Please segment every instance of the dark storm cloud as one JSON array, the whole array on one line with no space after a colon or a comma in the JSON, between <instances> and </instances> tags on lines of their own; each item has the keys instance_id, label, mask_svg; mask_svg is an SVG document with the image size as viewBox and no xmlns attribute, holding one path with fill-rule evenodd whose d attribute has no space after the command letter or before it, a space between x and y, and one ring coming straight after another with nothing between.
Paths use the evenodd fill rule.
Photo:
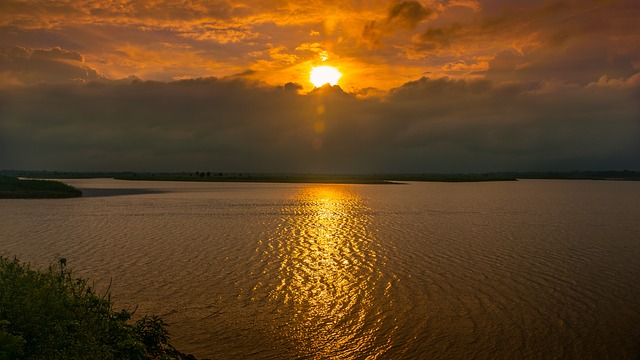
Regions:
<instances>
[{"instance_id":1,"label":"dark storm cloud","mask_svg":"<svg viewBox=\"0 0 640 360\"><path fill-rule=\"evenodd\" d=\"M502 85L486 80L419 79L392 90L386 97L361 99L336 87L325 87L303 95L295 84L276 87L234 79L207 78L166 83L135 80L103 83L50 85L4 89L0 95L0 168L83 170L190 170L275 172L281 171L330 172L426 172L573 169L640 168L640 110L635 100L640 94L640 75L623 79L602 79L587 86L571 86L559 83L514 83Z\"/></svg>"}]
</instances>

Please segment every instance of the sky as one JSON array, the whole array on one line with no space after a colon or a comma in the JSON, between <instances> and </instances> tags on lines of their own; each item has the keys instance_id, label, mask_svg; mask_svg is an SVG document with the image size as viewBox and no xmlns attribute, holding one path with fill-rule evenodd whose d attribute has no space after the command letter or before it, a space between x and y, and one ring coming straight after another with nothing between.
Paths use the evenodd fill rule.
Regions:
<instances>
[{"instance_id":1,"label":"sky","mask_svg":"<svg viewBox=\"0 0 640 360\"><path fill-rule=\"evenodd\" d=\"M159 171L358 173L406 173L577 170L640 170L640 3L636 0L577 0L555 1L496 0L388 1L377 0L303 1L281 0L207 1L185 0L0 0L0 169L87 171ZM337 85L313 86L308 76L315 66L332 66L343 74Z\"/></svg>"}]
</instances>

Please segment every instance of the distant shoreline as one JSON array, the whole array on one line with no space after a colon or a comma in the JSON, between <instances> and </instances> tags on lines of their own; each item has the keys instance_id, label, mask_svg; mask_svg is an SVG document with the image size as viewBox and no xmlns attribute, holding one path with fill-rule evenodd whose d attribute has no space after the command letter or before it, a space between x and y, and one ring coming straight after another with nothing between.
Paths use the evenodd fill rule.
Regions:
<instances>
[{"instance_id":1,"label":"distant shoreline","mask_svg":"<svg viewBox=\"0 0 640 360\"><path fill-rule=\"evenodd\" d=\"M119 180L138 181L170 181L193 182L233 182L256 183L298 183L321 184L363 184L396 185L411 181L456 182L516 181L516 178L499 175L481 174L408 174L404 175L390 174L345 175L341 174L275 174L195 172L191 173L154 173L68 172L46 171L10 171L2 170L0 174L37 179L78 179L101 178L111 178Z\"/></svg>"},{"instance_id":2,"label":"distant shoreline","mask_svg":"<svg viewBox=\"0 0 640 360\"><path fill-rule=\"evenodd\" d=\"M265 183L364 184L400 184L406 182L478 182L501 181L516 181L520 179L547 179L640 181L640 172L627 170L619 171L580 171L558 172L502 172L480 173L435 173L413 174L322 174L245 173L197 172L84 172L47 171L1 170L0 175L41 179L71 179L94 178L112 178L121 180L144 181L175 181L198 182L242 182Z\"/></svg>"}]
</instances>

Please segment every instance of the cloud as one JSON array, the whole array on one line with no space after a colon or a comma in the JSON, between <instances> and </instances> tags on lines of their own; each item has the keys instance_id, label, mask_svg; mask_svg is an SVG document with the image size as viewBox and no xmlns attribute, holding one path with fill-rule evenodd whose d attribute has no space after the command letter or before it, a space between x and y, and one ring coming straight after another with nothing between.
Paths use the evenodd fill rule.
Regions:
<instances>
[{"instance_id":1,"label":"cloud","mask_svg":"<svg viewBox=\"0 0 640 360\"><path fill-rule=\"evenodd\" d=\"M330 1L248 0L243 2L174 0L123 2L84 0L68 2L5 0L0 7L0 167L94 170L165 170L382 172L464 171L629 168L639 168L640 35L637 30L640 8L635 0L530 2L525 0L375 1ZM325 57L344 74L340 88L311 89L307 73Z\"/></svg>"},{"instance_id":2,"label":"cloud","mask_svg":"<svg viewBox=\"0 0 640 360\"><path fill-rule=\"evenodd\" d=\"M240 79L203 78L165 83L139 80L77 84L44 85L0 90L0 168L81 170L218 171L281 172L445 172L519 170L547 170L640 168L640 109L635 100L640 92L636 75L615 82L607 79L583 87L558 83L522 83L500 84L487 80L419 79L392 90L386 96L362 98L336 87L326 87L302 94L299 85L272 86Z\"/></svg>"},{"instance_id":3,"label":"cloud","mask_svg":"<svg viewBox=\"0 0 640 360\"><path fill-rule=\"evenodd\" d=\"M632 52L626 52L610 47L606 38L597 35L587 39L575 40L563 46L563 52L557 52L554 48L540 47L520 53L514 50L505 50L498 53L489 61L489 67L486 72L487 77L494 80L536 82L543 80L555 80L584 85L597 80L602 76L607 76L611 78L627 78L637 72L638 68L634 64L637 60L637 56Z\"/></svg>"},{"instance_id":4,"label":"cloud","mask_svg":"<svg viewBox=\"0 0 640 360\"><path fill-rule=\"evenodd\" d=\"M410 28L414 28L418 23L426 18L433 13L433 11L424 7L422 4L416 1L403 1L393 5L389 11L387 22L389 23L393 23Z\"/></svg>"},{"instance_id":5,"label":"cloud","mask_svg":"<svg viewBox=\"0 0 640 360\"><path fill-rule=\"evenodd\" d=\"M56 2L41 0L22 1L18 0L4 0L0 6L2 16L0 16L0 25L13 26L24 28L54 28L69 25L96 23L106 24L110 23L129 24L137 24L149 26L157 25L161 21L175 25L182 22L203 21L215 19L228 19L233 15L234 7L225 1L216 1L198 2L183 0L176 0L156 1L144 0L132 2L124 2L81 0L70 2Z\"/></svg>"},{"instance_id":6,"label":"cloud","mask_svg":"<svg viewBox=\"0 0 640 360\"><path fill-rule=\"evenodd\" d=\"M0 86L4 83L28 85L45 82L53 83L64 82L85 82L98 80L106 78L101 73L85 64L83 58L79 53L70 51L57 47L49 49L44 49L32 50L22 47L17 46L10 49L0 49L0 76L11 81L1 81Z\"/></svg>"},{"instance_id":7,"label":"cloud","mask_svg":"<svg viewBox=\"0 0 640 360\"><path fill-rule=\"evenodd\" d=\"M379 45L383 37L391 34L398 30L412 30L422 21L434 14L434 11L423 6L420 2L414 1L403 1L395 4L388 9L385 20L372 20L366 23L362 33L363 37L375 45Z\"/></svg>"},{"instance_id":8,"label":"cloud","mask_svg":"<svg viewBox=\"0 0 640 360\"><path fill-rule=\"evenodd\" d=\"M599 0L542 2L494 0L402 1L336 1L247 0L243 2L174 0L122 2L87 0L56 2L36 0L7 0L0 2L0 47L7 49L20 46L31 49L48 49L57 47L84 54L86 66L114 79L134 75L145 79L163 81L190 77L227 76L249 69L256 71L256 78L277 85L288 82L304 83L305 72L319 60L320 51L327 53L334 65L346 68L343 84L346 89L377 87L387 90L424 75L435 77L488 77L502 81L537 81L558 79L584 85L606 75L610 78L625 78L637 71L640 37L636 29L640 12L637 0L603 1ZM516 70L508 72L489 67L498 63L496 56L505 51L514 52ZM0 80L9 85L18 81L14 74L2 73ZM305 44L318 44L319 51L305 51ZM283 49L273 58L270 49Z\"/></svg>"},{"instance_id":9,"label":"cloud","mask_svg":"<svg viewBox=\"0 0 640 360\"><path fill-rule=\"evenodd\" d=\"M446 28L433 28L431 27L414 37L416 44L416 48L422 51L431 51L448 47L451 43L464 29L460 24L454 24Z\"/></svg>"}]
</instances>

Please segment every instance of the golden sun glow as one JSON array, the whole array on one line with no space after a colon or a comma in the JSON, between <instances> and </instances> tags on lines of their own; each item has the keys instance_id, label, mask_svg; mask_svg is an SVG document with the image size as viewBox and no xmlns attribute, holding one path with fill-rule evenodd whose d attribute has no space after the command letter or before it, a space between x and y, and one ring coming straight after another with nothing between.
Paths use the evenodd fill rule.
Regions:
<instances>
[{"instance_id":1,"label":"golden sun glow","mask_svg":"<svg viewBox=\"0 0 640 360\"><path fill-rule=\"evenodd\" d=\"M320 87L328 83L333 86L337 84L342 75L337 69L331 66L318 66L311 69L310 75L310 82L316 87Z\"/></svg>"}]
</instances>

